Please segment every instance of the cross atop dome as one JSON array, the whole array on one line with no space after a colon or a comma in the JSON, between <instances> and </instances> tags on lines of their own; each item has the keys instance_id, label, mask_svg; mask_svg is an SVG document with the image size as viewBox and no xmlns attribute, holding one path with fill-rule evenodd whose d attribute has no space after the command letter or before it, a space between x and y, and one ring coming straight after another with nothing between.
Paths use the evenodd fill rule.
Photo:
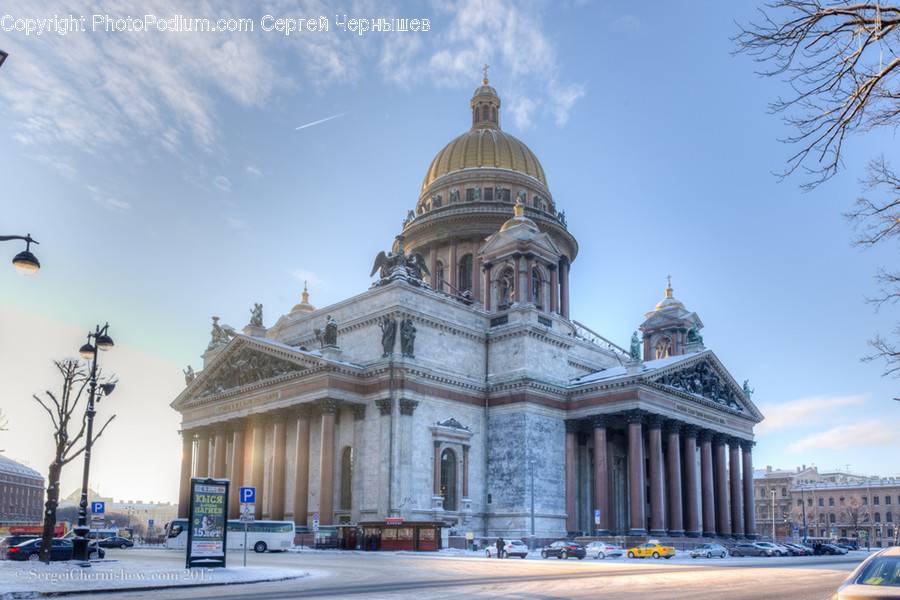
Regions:
<instances>
[{"instance_id":1,"label":"cross atop dome","mask_svg":"<svg viewBox=\"0 0 900 600\"><path fill-rule=\"evenodd\" d=\"M484 76L483 81L483 85L488 85L488 81L487 72L489 65L485 64L483 68Z\"/></svg>"}]
</instances>

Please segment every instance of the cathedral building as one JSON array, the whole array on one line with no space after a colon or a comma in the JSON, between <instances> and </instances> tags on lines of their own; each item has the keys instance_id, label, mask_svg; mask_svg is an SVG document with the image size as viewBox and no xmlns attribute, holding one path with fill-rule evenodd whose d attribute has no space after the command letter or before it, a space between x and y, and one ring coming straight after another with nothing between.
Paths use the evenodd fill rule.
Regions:
<instances>
[{"instance_id":1,"label":"cathedral building","mask_svg":"<svg viewBox=\"0 0 900 600\"><path fill-rule=\"evenodd\" d=\"M752 453L754 425L762 420L746 385L740 386L702 340L700 318L675 298L671 283L626 350L584 327L570 315L569 280L578 249L535 153L500 127L501 100L486 78L470 100L471 128L445 146L429 165L419 194L390 250L376 257L370 289L324 309L313 308L304 289L303 301L266 328L258 304L242 334L222 328L214 317L212 338L200 373L187 372L187 386L171 405L182 415L183 453L180 510L186 513L191 476L229 478L234 486L251 485L257 488L256 518L291 519L298 525L356 523L402 518L407 522L450 522L461 532L522 538L534 533L542 539L579 531L589 535L717 535L755 538ZM231 494L230 516L238 515L237 494Z\"/></svg>"}]
</instances>

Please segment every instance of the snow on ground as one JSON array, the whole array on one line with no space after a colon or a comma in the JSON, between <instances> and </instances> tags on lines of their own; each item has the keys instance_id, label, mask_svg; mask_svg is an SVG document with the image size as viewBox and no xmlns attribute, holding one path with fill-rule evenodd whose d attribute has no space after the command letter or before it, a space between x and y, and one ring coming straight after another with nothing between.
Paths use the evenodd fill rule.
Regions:
<instances>
[{"instance_id":1,"label":"snow on ground","mask_svg":"<svg viewBox=\"0 0 900 600\"><path fill-rule=\"evenodd\" d=\"M40 597L44 594L64 594L74 592L107 591L123 589L133 590L163 587L187 587L282 580L311 576L307 571L295 569L233 566L224 568L193 568L189 569L161 568L158 562L135 560L119 560L105 559L91 562L89 567L82 567L78 561L61 561L49 563L4 560L0 561L0 600L7 600Z\"/></svg>"}]
</instances>

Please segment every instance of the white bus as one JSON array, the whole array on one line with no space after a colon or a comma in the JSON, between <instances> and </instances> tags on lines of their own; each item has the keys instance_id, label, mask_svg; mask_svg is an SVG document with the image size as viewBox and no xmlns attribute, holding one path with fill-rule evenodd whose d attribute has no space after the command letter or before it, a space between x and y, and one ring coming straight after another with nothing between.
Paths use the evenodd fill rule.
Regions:
<instances>
[{"instance_id":1,"label":"white bus","mask_svg":"<svg viewBox=\"0 0 900 600\"><path fill-rule=\"evenodd\" d=\"M270 551L284 551L290 549L293 545L295 526L293 521L271 521L261 520L247 524L247 547L259 553ZM166 549L182 550L186 548L188 536L188 519L180 518L171 521L166 527ZM227 549L232 550L244 548L244 524L237 520L228 520L227 525Z\"/></svg>"}]
</instances>

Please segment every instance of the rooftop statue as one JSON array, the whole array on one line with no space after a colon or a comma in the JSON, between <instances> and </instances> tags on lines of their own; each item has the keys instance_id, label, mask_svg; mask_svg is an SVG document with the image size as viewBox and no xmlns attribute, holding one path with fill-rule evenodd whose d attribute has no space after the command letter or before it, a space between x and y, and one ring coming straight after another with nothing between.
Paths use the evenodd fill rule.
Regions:
<instances>
[{"instance_id":1,"label":"rooftop statue","mask_svg":"<svg viewBox=\"0 0 900 600\"><path fill-rule=\"evenodd\" d=\"M699 321L695 321L687 333L687 343L696 343L703 344L703 339L699 332Z\"/></svg>"},{"instance_id":2,"label":"rooftop statue","mask_svg":"<svg viewBox=\"0 0 900 600\"><path fill-rule=\"evenodd\" d=\"M206 351L211 351L218 347L223 346L236 334L233 328L227 325L221 326L218 323L220 318L216 316L212 317L213 322L211 334L211 340Z\"/></svg>"},{"instance_id":3,"label":"rooftop statue","mask_svg":"<svg viewBox=\"0 0 900 600\"><path fill-rule=\"evenodd\" d=\"M636 332L634 332L631 341L629 358L630 362L641 362L641 351L640 353L641 343Z\"/></svg>"},{"instance_id":4,"label":"rooftop statue","mask_svg":"<svg viewBox=\"0 0 900 600\"><path fill-rule=\"evenodd\" d=\"M749 386L749 379L748 379L743 382L743 391L745 395L749 398L750 398L755 391L755 389L751 389Z\"/></svg>"},{"instance_id":5,"label":"rooftop statue","mask_svg":"<svg viewBox=\"0 0 900 600\"><path fill-rule=\"evenodd\" d=\"M254 303L254 307L251 311L251 316L250 325L262 327L263 325L263 317L262 315L263 305L258 303Z\"/></svg>"},{"instance_id":6,"label":"rooftop statue","mask_svg":"<svg viewBox=\"0 0 900 600\"><path fill-rule=\"evenodd\" d=\"M374 276L376 272L380 272L380 278L372 286L384 285L396 280L402 280L414 285L427 287L423 280L423 275L431 276L426 264L423 255L418 252L406 254L403 247L403 236L397 236L398 244L398 253L390 251L386 253L382 251L377 255L370 276Z\"/></svg>"}]
</instances>

